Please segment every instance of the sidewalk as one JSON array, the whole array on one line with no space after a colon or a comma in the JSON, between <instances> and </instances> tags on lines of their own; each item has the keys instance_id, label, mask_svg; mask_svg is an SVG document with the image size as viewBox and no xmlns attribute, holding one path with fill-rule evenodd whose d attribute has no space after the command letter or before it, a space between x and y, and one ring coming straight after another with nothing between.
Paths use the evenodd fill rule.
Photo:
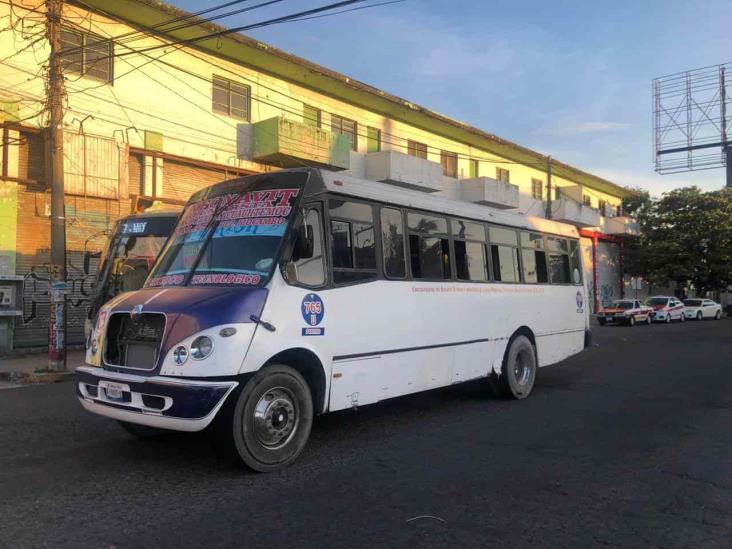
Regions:
<instances>
[{"instance_id":1,"label":"sidewalk","mask_svg":"<svg viewBox=\"0 0 732 549\"><path fill-rule=\"evenodd\" d=\"M85 352L81 350L67 351L67 372L47 372L48 358L47 354L43 353L31 354L20 357L9 356L0 358L0 382L21 383L45 383L62 381L71 377L75 368L83 364Z\"/></svg>"}]
</instances>

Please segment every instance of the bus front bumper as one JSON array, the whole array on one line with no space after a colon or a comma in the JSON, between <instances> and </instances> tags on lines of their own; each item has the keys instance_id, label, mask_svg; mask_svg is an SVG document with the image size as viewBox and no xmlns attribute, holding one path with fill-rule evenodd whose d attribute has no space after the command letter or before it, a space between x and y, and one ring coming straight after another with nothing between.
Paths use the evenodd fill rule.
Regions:
<instances>
[{"instance_id":1,"label":"bus front bumper","mask_svg":"<svg viewBox=\"0 0 732 549\"><path fill-rule=\"evenodd\" d=\"M208 426L216 415L228 396L239 383L235 381L204 381L155 376L149 377L105 371L97 367L82 366L75 370L75 380L77 395L83 407L90 412L114 419L158 428L190 432L202 430Z\"/></svg>"}]
</instances>

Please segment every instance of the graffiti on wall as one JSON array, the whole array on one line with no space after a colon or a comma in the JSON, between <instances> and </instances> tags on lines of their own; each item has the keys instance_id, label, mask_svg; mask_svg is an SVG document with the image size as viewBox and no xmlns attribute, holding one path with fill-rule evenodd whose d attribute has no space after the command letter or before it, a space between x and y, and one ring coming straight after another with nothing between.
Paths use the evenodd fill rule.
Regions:
<instances>
[{"instance_id":1,"label":"graffiti on wall","mask_svg":"<svg viewBox=\"0 0 732 549\"><path fill-rule=\"evenodd\" d=\"M599 293L600 302L602 306L607 306L614 299L615 295L614 285L608 284L603 284L598 287Z\"/></svg>"},{"instance_id":2,"label":"graffiti on wall","mask_svg":"<svg viewBox=\"0 0 732 549\"><path fill-rule=\"evenodd\" d=\"M76 327L83 327L87 308L89 304L97 268L97 259L84 266L83 253L75 252L70 252L67 257L67 273L66 280L67 326L71 328ZM23 309L22 323L26 325L38 321L45 322L47 318L50 299L50 276L49 263L32 266L30 271L24 277L21 297Z\"/></svg>"}]
</instances>

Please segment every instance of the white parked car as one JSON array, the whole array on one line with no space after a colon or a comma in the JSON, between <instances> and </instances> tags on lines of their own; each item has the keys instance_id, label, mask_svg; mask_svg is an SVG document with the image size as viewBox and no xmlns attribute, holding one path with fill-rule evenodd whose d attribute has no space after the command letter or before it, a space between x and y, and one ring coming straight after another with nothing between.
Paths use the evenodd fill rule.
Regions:
<instances>
[{"instance_id":1,"label":"white parked car","mask_svg":"<svg viewBox=\"0 0 732 549\"><path fill-rule=\"evenodd\" d=\"M653 296L646 301L646 304L654 309L653 321L669 323L673 320L679 320L683 322L685 318L684 312L685 306L680 300L672 296Z\"/></svg>"},{"instance_id":2,"label":"white parked car","mask_svg":"<svg viewBox=\"0 0 732 549\"><path fill-rule=\"evenodd\" d=\"M683 300L685 306L684 315L687 319L694 319L699 320L712 318L718 320L722 314L722 308L720 304L708 299L696 298Z\"/></svg>"}]
</instances>

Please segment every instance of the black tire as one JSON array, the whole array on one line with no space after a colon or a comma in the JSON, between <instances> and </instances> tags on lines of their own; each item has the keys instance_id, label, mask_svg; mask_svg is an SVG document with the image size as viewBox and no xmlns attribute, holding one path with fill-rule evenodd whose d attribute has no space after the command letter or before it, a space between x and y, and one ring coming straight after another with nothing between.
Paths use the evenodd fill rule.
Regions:
<instances>
[{"instance_id":1,"label":"black tire","mask_svg":"<svg viewBox=\"0 0 732 549\"><path fill-rule=\"evenodd\" d=\"M696 319L697 321L701 321L703 318L702 312L700 311L698 311L696 315Z\"/></svg>"},{"instance_id":2,"label":"black tire","mask_svg":"<svg viewBox=\"0 0 732 549\"><path fill-rule=\"evenodd\" d=\"M682 312L679 319L681 323L685 322L686 318L685 319L685 314Z\"/></svg>"},{"instance_id":3,"label":"black tire","mask_svg":"<svg viewBox=\"0 0 732 549\"><path fill-rule=\"evenodd\" d=\"M718 310L714 317L715 320L720 320L721 316L721 311Z\"/></svg>"},{"instance_id":4,"label":"black tire","mask_svg":"<svg viewBox=\"0 0 732 549\"><path fill-rule=\"evenodd\" d=\"M291 464L299 455L304 448L309 437L313 419L313 402L310 390L306 382L299 372L288 366L276 364L265 368L256 373L248 382L239 395L233 411L231 423L231 436L233 445L239 457L248 467L257 472L269 472L281 469Z\"/></svg>"},{"instance_id":5,"label":"black tire","mask_svg":"<svg viewBox=\"0 0 732 549\"><path fill-rule=\"evenodd\" d=\"M606 324L606 320L603 318L599 318L598 321L601 326L605 326Z\"/></svg>"},{"instance_id":6,"label":"black tire","mask_svg":"<svg viewBox=\"0 0 732 549\"><path fill-rule=\"evenodd\" d=\"M128 433L140 439L148 440L157 439L170 434L169 430L122 421L118 421L119 425Z\"/></svg>"},{"instance_id":7,"label":"black tire","mask_svg":"<svg viewBox=\"0 0 732 549\"><path fill-rule=\"evenodd\" d=\"M535 382L537 369L537 360L536 351L529 338L523 335L518 335L511 340L505 352L500 375L493 373L490 379L495 392L501 397L509 399L523 399L529 396Z\"/></svg>"},{"instance_id":8,"label":"black tire","mask_svg":"<svg viewBox=\"0 0 732 549\"><path fill-rule=\"evenodd\" d=\"M671 316L670 311L668 314L667 312L664 322L667 324L671 322Z\"/></svg>"},{"instance_id":9,"label":"black tire","mask_svg":"<svg viewBox=\"0 0 732 549\"><path fill-rule=\"evenodd\" d=\"M648 326L652 325L652 319L650 314L649 313L646 317L646 323Z\"/></svg>"},{"instance_id":10,"label":"black tire","mask_svg":"<svg viewBox=\"0 0 732 549\"><path fill-rule=\"evenodd\" d=\"M629 327L634 327L636 322L635 320L635 316L631 315L629 317L627 322Z\"/></svg>"}]
</instances>

